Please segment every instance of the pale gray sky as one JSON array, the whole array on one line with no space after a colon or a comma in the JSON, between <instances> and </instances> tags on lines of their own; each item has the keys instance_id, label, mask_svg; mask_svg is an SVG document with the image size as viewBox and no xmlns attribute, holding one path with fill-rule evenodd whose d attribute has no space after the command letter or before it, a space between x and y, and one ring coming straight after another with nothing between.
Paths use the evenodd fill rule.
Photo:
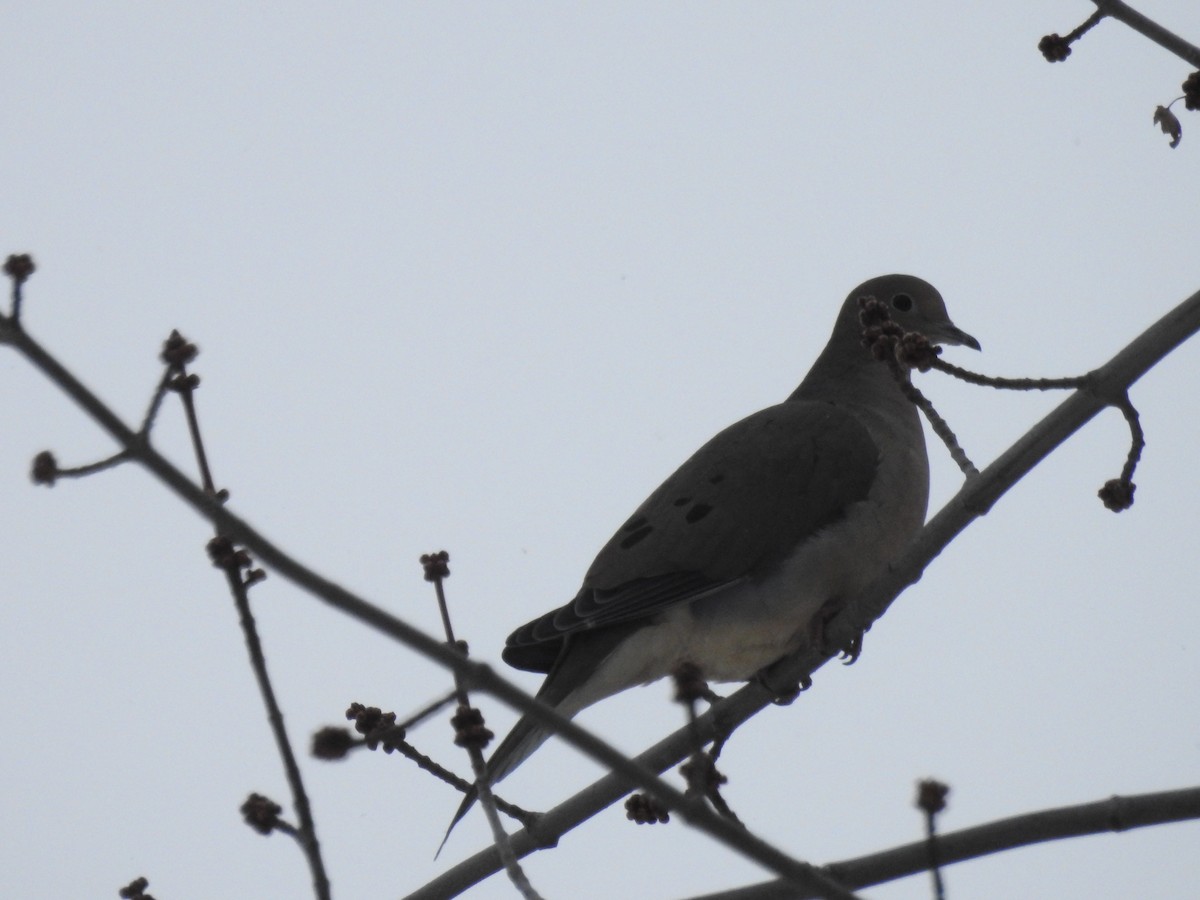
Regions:
<instances>
[{"instance_id":1,"label":"pale gray sky","mask_svg":"<svg viewBox=\"0 0 1200 900\"><path fill-rule=\"evenodd\" d=\"M26 327L132 422L157 378L160 341L176 326L201 346L199 407L214 467L236 510L314 567L433 632L438 618L416 557L443 546L451 552L456 625L479 658L495 661L510 629L571 597L594 553L650 489L719 427L788 395L824 341L845 292L872 274L908 270L939 286L957 323L983 341L984 355L952 350L949 358L1002 375L1055 375L1092 369L1200 284L1200 117L1177 106L1186 133L1174 152L1150 122L1155 105L1174 99L1189 67L1118 24L1102 23L1063 65L1046 65L1035 46L1045 32L1067 32L1093 9L1089 2L441 4L73 4L49 1L8 9L0 82L7 136L0 146L0 252L32 251L41 267L27 289ZM856 667L827 667L800 703L760 715L726 749L727 799L764 838L814 863L850 857L919 838L913 781L934 775L953 786L945 831L1039 808L1200 781L1200 624L1194 576L1200 353L1188 344L1134 387L1148 438L1134 509L1116 517L1094 495L1125 459L1126 429L1115 411L1096 420L955 542L872 631ZM108 440L13 353L0 353L0 501L7 533L0 545L0 698L7 735L0 748L0 896L107 897L140 873L160 899L306 897L309 874L292 843L245 829L236 809L250 790L288 798L224 584L203 555L208 527L133 467L47 490L28 483L29 459L50 447L66 465L108 453ZM398 758L363 754L342 765L304 764L335 893L341 898L401 896L487 840L480 814L462 824L439 863L431 858L457 797ZM267 654L297 744L355 700L410 712L447 687L444 673L273 578L253 592ZM1186 824L1021 850L946 871L951 898L1191 896L1200 825ZM760 879L761 870L679 826L636 829L614 808L526 864L546 897L681 897ZM1055 404L1055 397L1000 394L925 375L919 380L982 466ZM602 703L581 720L628 751L639 751L681 722L661 684ZM535 809L588 782L597 770L563 746L546 746L503 790ZM1139 8L1196 41L1200 9L1192 0L1146 0ZM182 417L170 404L154 438L175 460L188 461ZM465 771L443 721L414 734L422 749ZM934 512L960 483L954 463L933 443ZM863 892L875 900L927 898L924 876ZM490 725L501 733L515 717L481 696ZM496 877L471 897L512 897Z\"/></svg>"}]
</instances>

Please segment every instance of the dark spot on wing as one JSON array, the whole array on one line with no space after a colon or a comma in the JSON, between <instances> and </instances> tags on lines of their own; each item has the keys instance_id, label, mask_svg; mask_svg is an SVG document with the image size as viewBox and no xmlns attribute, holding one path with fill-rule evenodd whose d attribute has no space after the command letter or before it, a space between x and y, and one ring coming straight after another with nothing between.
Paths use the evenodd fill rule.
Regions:
<instances>
[{"instance_id":1,"label":"dark spot on wing","mask_svg":"<svg viewBox=\"0 0 1200 900\"><path fill-rule=\"evenodd\" d=\"M625 524L621 529L626 532L635 531L646 526L647 522L645 516L638 516Z\"/></svg>"},{"instance_id":2,"label":"dark spot on wing","mask_svg":"<svg viewBox=\"0 0 1200 900\"><path fill-rule=\"evenodd\" d=\"M694 523L699 521L709 514L713 508L710 504L697 503L686 515L685 518L688 523Z\"/></svg>"},{"instance_id":3,"label":"dark spot on wing","mask_svg":"<svg viewBox=\"0 0 1200 900\"><path fill-rule=\"evenodd\" d=\"M709 477L709 483L714 484L718 484L722 482L725 478L724 474L717 474Z\"/></svg>"},{"instance_id":4,"label":"dark spot on wing","mask_svg":"<svg viewBox=\"0 0 1200 900\"><path fill-rule=\"evenodd\" d=\"M638 519L642 526L622 540L620 544L621 548L626 549L630 549L644 539L654 530L652 526L644 525L645 519ZM629 531L631 526L627 526L624 530Z\"/></svg>"},{"instance_id":5,"label":"dark spot on wing","mask_svg":"<svg viewBox=\"0 0 1200 900\"><path fill-rule=\"evenodd\" d=\"M674 501L674 506L678 507L685 506L691 502L691 497L680 497Z\"/></svg>"}]
</instances>

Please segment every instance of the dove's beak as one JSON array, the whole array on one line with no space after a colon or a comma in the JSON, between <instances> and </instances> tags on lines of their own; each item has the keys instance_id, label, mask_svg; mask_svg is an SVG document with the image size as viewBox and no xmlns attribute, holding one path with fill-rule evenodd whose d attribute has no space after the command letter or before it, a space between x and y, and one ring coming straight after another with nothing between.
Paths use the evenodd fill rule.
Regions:
<instances>
[{"instance_id":1,"label":"dove's beak","mask_svg":"<svg viewBox=\"0 0 1200 900\"><path fill-rule=\"evenodd\" d=\"M975 338L950 323L940 329L936 340L940 343L967 346L977 351L981 351L981 345Z\"/></svg>"}]
</instances>

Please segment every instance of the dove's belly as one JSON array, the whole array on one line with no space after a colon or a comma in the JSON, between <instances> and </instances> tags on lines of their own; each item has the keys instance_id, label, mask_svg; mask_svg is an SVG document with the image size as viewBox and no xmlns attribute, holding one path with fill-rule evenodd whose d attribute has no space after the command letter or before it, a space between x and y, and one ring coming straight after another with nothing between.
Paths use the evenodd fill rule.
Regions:
<instances>
[{"instance_id":1,"label":"dove's belly","mask_svg":"<svg viewBox=\"0 0 1200 900\"><path fill-rule=\"evenodd\" d=\"M657 622L632 634L601 666L592 688L602 696L666 676L684 661L698 666L704 678L713 682L745 680L810 640L815 615L827 603L850 598L880 576L920 526L920 520L886 532L876 522L870 502L857 505L843 520L808 541L800 551L764 577L743 580L704 599L666 611Z\"/></svg>"},{"instance_id":2,"label":"dove's belly","mask_svg":"<svg viewBox=\"0 0 1200 900\"><path fill-rule=\"evenodd\" d=\"M698 666L704 678L713 682L746 680L810 640L814 619L823 606L852 598L883 574L916 535L924 521L928 491L928 469L919 422L914 414L909 425L916 433L902 441L866 413L860 415L881 446L909 446L909 452L882 457L874 488L865 500L849 507L841 518L807 540L789 557L766 572L743 579L701 599L666 610L654 621L632 633L597 667L595 674L565 705L575 711L619 691L669 675L684 661Z\"/></svg>"}]
</instances>

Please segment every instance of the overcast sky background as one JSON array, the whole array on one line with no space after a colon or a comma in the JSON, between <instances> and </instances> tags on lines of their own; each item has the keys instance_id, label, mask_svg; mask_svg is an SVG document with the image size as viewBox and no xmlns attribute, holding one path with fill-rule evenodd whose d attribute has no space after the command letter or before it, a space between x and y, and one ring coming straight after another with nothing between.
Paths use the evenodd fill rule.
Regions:
<instances>
[{"instance_id":1,"label":"overcast sky background","mask_svg":"<svg viewBox=\"0 0 1200 900\"><path fill-rule=\"evenodd\" d=\"M236 511L317 570L435 634L438 617L416 557L448 548L454 620L478 658L494 662L511 629L572 597L595 552L647 493L717 429L790 393L826 339L839 303L860 280L894 270L929 278L985 353L951 350L947 358L998 374L1043 377L1093 369L1200 285L1200 116L1176 106L1186 131L1176 151L1150 123L1154 107L1176 97L1189 66L1115 22L1102 23L1056 67L1035 50L1043 33L1069 31L1093 10L1089 2L430 4L41 3L8 8L0 80L6 137L0 144L0 252L33 252L40 268L27 288L26 327L130 422L138 421L159 373L158 349L173 327L201 345L199 405L212 464ZM829 863L920 838L913 782L932 775L952 785L944 831L1030 810L1200 783L1200 615L1195 577L1200 346L1187 344L1134 387L1148 438L1134 509L1114 516L1094 494L1123 464L1128 432L1116 411L1101 415L953 543L871 632L854 668L827 667L793 707L769 710L739 732L723 756L729 802L759 835L806 861ZM0 573L0 772L0 897L103 898L143 873L158 899L310 897L306 864L286 837L261 838L241 824L237 808L251 790L289 801L228 594L203 553L209 526L134 466L46 490L28 481L30 459L48 448L67 466L109 454L112 443L13 352L0 352ZM482 815L464 821L439 862L431 858L458 798L399 757L363 753L342 764L303 764L336 897L399 897L487 842ZM252 593L271 669L297 745L356 700L408 714L448 688L446 674L273 577ZM1048 844L948 869L950 898L1194 896L1200 823ZM764 878L762 870L681 826L634 828L615 807L526 864L546 897L682 898ZM999 394L928 375L919 380L981 468L1059 401L1055 396ZM580 721L634 753L682 723L663 684L606 701ZM528 808L548 807L599 774L568 747L547 745L502 791ZM1143 0L1141 10L1196 42L1200 8L1193 0ZM182 416L169 402L153 438L175 461L191 465ZM412 736L424 751L465 771L447 723L436 720ZM934 513L961 483L950 457L931 440ZM862 892L875 900L928 898L923 876ZM481 695L490 726L502 733L516 717ZM469 896L513 897L501 876Z\"/></svg>"}]
</instances>

